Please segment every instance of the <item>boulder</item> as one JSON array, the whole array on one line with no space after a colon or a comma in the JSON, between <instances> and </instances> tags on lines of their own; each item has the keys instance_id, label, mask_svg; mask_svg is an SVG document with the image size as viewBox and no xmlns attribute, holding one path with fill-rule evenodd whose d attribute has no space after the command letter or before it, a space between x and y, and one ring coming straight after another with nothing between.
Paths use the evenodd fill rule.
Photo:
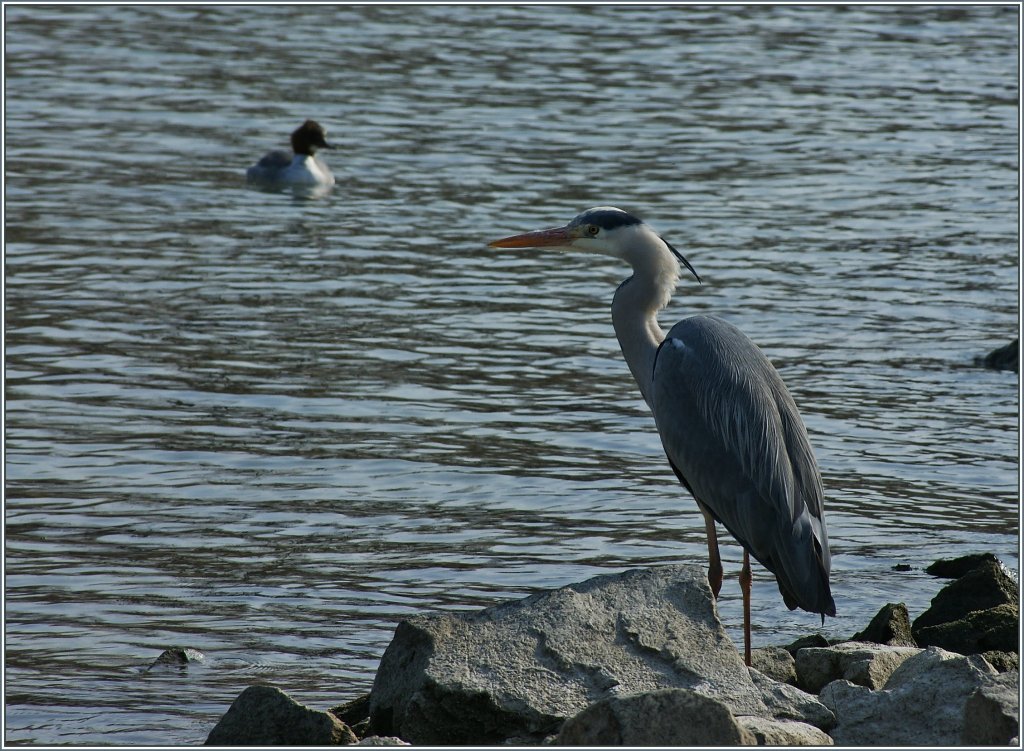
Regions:
<instances>
[{"instance_id":1,"label":"boulder","mask_svg":"<svg viewBox=\"0 0 1024 751\"><path fill-rule=\"evenodd\" d=\"M369 694L365 694L357 698L332 708L328 711L348 726L360 739L369 736Z\"/></svg>"},{"instance_id":2,"label":"boulder","mask_svg":"<svg viewBox=\"0 0 1024 751\"><path fill-rule=\"evenodd\" d=\"M873 618L865 629L852 637L851 641L868 642L884 645L906 647L918 647L911 633L911 624L908 611L904 603L888 603Z\"/></svg>"},{"instance_id":3,"label":"boulder","mask_svg":"<svg viewBox=\"0 0 1024 751\"><path fill-rule=\"evenodd\" d=\"M558 730L564 721L606 697L682 687L723 702L733 714L769 715L740 657L721 625L703 567L681 564L603 576L473 613L446 613L414 617L399 624L393 640L382 657L370 697L371 732L380 735L396 735L415 744L495 744L511 738L538 743Z\"/></svg>"},{"instance_id":4,"label":"boulder","mask_svg":"<svg viewBox=\"0 0 1024 751\"><path fill-rule=\"evenodd\" d=\"M922 645L940 647L949 651L965 654L976 654L990 651L1001 652L1016 652L1019 647L1019 606L1007 603L969 613L959 619L931 626L915 626L915 636Z\"/></svg>"},{"instance_id":5,"label":"boulder","mask_svg":"<svg viewBox=\"0 0 1024 751\"><path fill-rule=\"evenodd\" d=\"M1000 370L1011 370L1015 372L1019 372L1019 339L1014 339L1013 341L988 353L984 358L976 358L985 368Z\"/></svg>"},{"instance_id":6,"label":"boulder","mask_svg":"<svg viewBox=\"0 0 1024 751\"><path fill-rule=\"evenodd\" d=\"M333 745L354 744L359 740L347 725L332 714L308 708L296 702L279 689L269 686L250 686L241 693L210 733L204 744L222 746L242 745L247 746L270 746Z\"/></svg>"},{"instance_id":7,"label":"boulder","mask_svg":"<svg viewBox=\"0 0 1024 751\"><path fill-rule=\"evenodd\" d=\"M787 649L780 647L765 647L752 649L752 667L761 673L777 681L795 686L797 682L794 657Z\"/></svg>"},{"instance_id":8,"label":"boulder","mask_svg":"<svg viewBox=\"0 0 1024 751\"><path fill-rule=\"evenodd\" d=\"M815 726L799 722L774 720L765 718L749 716L744 716L737 719L741 728L752 735L757 745L762 746L816 746L833 745L833 741L829 735Z\"/></svg>"},{"instance_id":9,"label":"boulder","mask_svg":"<svg viewBox=\"0 0 1024 751\"><path fill-rule=\"evenodd\" d=\"M956 579L984 563L993 563L998 564L998 559L991 553L975 553L951 559L940 559L925 568L925 572L939 578Z\"/></svg>"},{"instance_id":10,"label":"boulder","mask_svg":"<svg viewBox=\"0 0 1024 751\"><path fill-rule=\"evenodd\" d=\"M406 746L410 744L397 737L389 736L369 736L360 740L354 745L363 746Z\"/></svg>"},{"instance_id":11,"label":"boulder","mask_svg":"<svg viewBox=\"0 0 1024 751\"><path fill-rule=\"evenodd\" d=\"M742 728L724 703L688 689L664 689L651 692L603 698L565 722L554 743L559 746L713 746L756 745L755 737Z\"/></svg>"},{"instance_id":12,"label":"boulder","mask_svg":"<svg viewBox=\"0 0 1024 751\"><path fill-rule=\"evenodd\" d=\"M967 699L980 686L991 680L995 673L980 656L966 657L930 647L904 661L892 674L883 690L872 690L844 679L835 681L824 687L818 698L835 713L837 724L829 733L837 745L852 746L870 745L893 746L915 745L946 746L958 744L964 730L964 716Z\"/></svg>"},{"instance_id":13,"label":"boulder","mask_svg":"<svg viewBox=\"0 0 1024 751\"><path fill-rule=\"evenodd\" d=\"M761 693L761 697L768 709L771 717L777 720L794 722L812 725L827 732L835 723L835 715L814 696L788 684L780 682L759 672L754 668L749 668L752 681Z\"/></svg>"},{"instance_id":14,"label":"boulder","mask_svg":"<svg viewBox=\"0 0 1024 751\"><path fill-rule=\"evenodd\" d=\"M961 735L961 743L965 745L981 746L986 745L1007 745L1017 736L1019 725L1019 695L1020 679L1019 672L1002 673L987 680L969 696L965 705L963 731Z\"/></svg>"},{"instance_id":15,"label":"boulder","mask_svg":"<svg viewBox=\"0 0 1024 751\"><path fill-rule=\"evenodd\" d=\"M797 685L805 691L816 694L826 685L834 680L845 679L852 683L874 689L882 688L893 672L907 659L921 652L920 648L886 646L865 642L844 642L833 646L801 649L796 656Z\"/></svg>"},{"instance_id":16,"label":"boulder","mask_svg":"<svg viewBox=\"0 0 1024 751\"><path fill-rule=\"evenodd\" d=\"M921 629L960 620L972 613L1007 604L1019 608L1019 599L1016 581L994 557L985 556L978 563L947 585L932 599L930 607L913 622L913 635L918 644L925 645L919 635Z\"/></svg>"}]
</instances>

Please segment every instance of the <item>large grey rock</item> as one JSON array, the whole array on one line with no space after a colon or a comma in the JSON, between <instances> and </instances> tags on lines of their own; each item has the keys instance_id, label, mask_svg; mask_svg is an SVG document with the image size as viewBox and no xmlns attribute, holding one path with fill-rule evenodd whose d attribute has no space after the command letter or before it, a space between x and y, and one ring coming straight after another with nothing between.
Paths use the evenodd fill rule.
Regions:
<instances>
[{"instance_id":1,"label":"large grey rock","mask_svg":"<svg viewBox=\"0 0 1024 751\"><path fill-rule=\"evenodd\" d=\"M744 716L737 719L739 726L753 736L758 746L816 746L833 745L833 741L829 735L815 726L804 723L792 721L783 721L751 716Z\"/></svg>"},{"instance_id":2,"label":"large grey rock","mask_svg":"<svg viewBox=\"0 0 1024 751\"><path fill-rule=\"evenodd\" d=\"M605 697L670 688L686 688L722 701L734 715L750 714L767 716L768 712L740 657L720 623L703 566L666 566L605 576L469 614L451 613L416 617L400 623L377 672L370 700L371 729L378 735L396 735L416 744L493 744L509 738L538 742L556 731L565 720Z\"/></svg>"},{"instance_id":3,"label":"large grey rock","mask_svg":"<svg viewBox=\"0 0 1024 751\"><path fill-rule=\"evenodd\" d=\"M565 722L555 742L558 746L689 746L756 745L755 738L738 724L725 704L689 689L664 689L647 693L606 697Z\"/></svg>"},{"instance_id":4,"label":"large grey rock","mask_svg":"<svg viewBox=\"0 0 1024 751\"><path fill-rule=\"evenodd\" d=\"M837 725L829 732L836 744L846 746L875 745L891 746L920 745L946 746L959 744L964 728L964 712L968 697L980 686L991 680L994 672L981 657L965 657L934 648L929 648L906 660L890 677L884 689L875 691L846 680L838 680L826 685L818 698L836 714Z\"/></svg>"},{"instance_id":5,"label":"large grey rock","mask_svg":"<svg viewBox=\"0 0 1024 751\"><path fill-rule=\"evenodd\" d=\"M1019 626L1020 620L1019 607L1014 604L1006 603L994 607L969 613L959 619L931 626L918 626L914 633L920 644L927 646L935 646L962 654L975 654L989 651L1016 652L1019 647Z\"/></svg>"},{"instance_id":6,"label":"large grey rock","mask_svg":"<svg viewBox=\"0 0 1024 751\"><path fill-rule=\"evenodd\" d=\"M819 701L816 697L788 684L780 682L752 668L748 668L754 684L759 690L772 718L782 721L791 721L809 724L826 731L835 725L836 718L832 711Z\"/></svg>"},{"instance_id":7,"label":"large grey rock","mask_svg":"<svg viewBox=\"0 0 1024 751\"><path fill-rule=\"evenodd\" d=\"M205 745L286 746L355 744L359 739L344 723L330 713L311 709L296 702L279 689L269 686L250 686L239 695L226 713L209 734Z\"/></svg>"},{"instance_id":8,"label":"large grey rock","mask_svg":"<svg viewBox=\"0 0 1024 751\"><path fill-rule=\"evenodd\" d=\"M965 705L964 724L961 741L964 745L1008 745L1019 732L1019 702L1020 674L1016 671L1001 674L990 678L969 696Z\"/></svg>"},{"instance_id":9,"label":"large grey rock","mask_svg":"<svg viewBox=\"0 0 1024 751\"><path fill-rule=\"evenodd\" d=\"M808 692L817 694L826 685L834 680L843 679L873 689L882 688L893 672L906 660L922 651L918 648L885 646L866 642L844 642L833 646L801 649L796 655L797 686Z\"/></svg>"}]
</instances>

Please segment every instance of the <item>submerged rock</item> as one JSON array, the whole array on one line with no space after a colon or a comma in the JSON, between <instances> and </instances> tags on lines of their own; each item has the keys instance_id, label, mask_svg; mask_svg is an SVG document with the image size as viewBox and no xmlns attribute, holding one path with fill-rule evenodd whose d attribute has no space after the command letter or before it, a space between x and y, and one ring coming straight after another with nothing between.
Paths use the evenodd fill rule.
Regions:
<instances>
[{"instance_id":1,"label":"submerged rock","mask_svg":"<svg viewBox=\"0 0 1024 751\"><path fill-rule=\"evenodd\" d=\"M714 600L702 566L663 566L596 577L584 582L472 613L447 613L413 618L400 624L381 661L370 698L371 729L379 735L396 735L415 744L495 744L510 738L539 743L588 706L614 696L673 688L687 688L724 703L734 715L768 715L767 709L717 615Z\"/></svg>"},{"instance_id":2,"label":"submerged rock","mask_svg":"<svg viewBox=\"0 0 1024 751\"><path fill-rule=\"evenodd\" d=\"M1019 372L1019 339L1014 339L1013 341L988 353L984 358L978 358L983 366L987 368L999 370L1011 370L1015 372Z\"/></svg>"},{"instance_id":3,"label":"submerged rock","mask_svg":"<svg viewBox=\"0 0 1024 751\"><path fill-rule=\"evenodd\" d=\"M185 648L176 647L165 649L147 669L147 671L162 667L186 667L191 663L201 663L205 660L205 656L201 651L191 648Z\"/></svg>"},{"instance_id":4,"label":"submerged rock","mask_svg":"<svg viewBox=\"0 0 1024 751\"><path fill-rule=\"evenodd\" d=\"M354 744L359 740L348 726L332 714L308 708L296 702L279 689L269 686L250 686L241 693L207 737L205 745L229 746L233 745L252 746L270 746L277 745L292 746L315 745L320 746Z\"/></svg>"}]
</instances>

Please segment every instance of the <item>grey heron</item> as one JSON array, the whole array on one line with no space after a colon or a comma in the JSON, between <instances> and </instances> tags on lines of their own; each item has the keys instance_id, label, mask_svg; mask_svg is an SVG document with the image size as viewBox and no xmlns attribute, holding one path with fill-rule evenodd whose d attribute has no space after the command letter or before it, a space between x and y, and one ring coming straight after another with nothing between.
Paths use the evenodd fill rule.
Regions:
<instances>
[{"instance_id":1,"label":"grey heron","mask_svg":"<svg viewBox=\"0 0 1024 751\"><path fill-rule=\"evenodd\" d=\"M613 326L624 357L655 420L668 461L679 481L691 493L704 517L709 551L708 580L716 598L721 590L723 573L715 524L720 522L745 549L740 579L743 601L745 662L750 665L751 555L774 574L786 606L824 615L835 616L836 610L829 583L830 553L824 514L821 476L798 408L773 365L755 344L736 327L713 315L695 315L679 321L665 334L656 317L668 303L679 279L681 262L700 282L700 278L685 257L641 219L614 207L599 207L584 211L563 227L525 233L489 243L494 248L560 248L610 256L629 263L634 273L616 289L611 308Z\"/></svg>"}]
</instances>

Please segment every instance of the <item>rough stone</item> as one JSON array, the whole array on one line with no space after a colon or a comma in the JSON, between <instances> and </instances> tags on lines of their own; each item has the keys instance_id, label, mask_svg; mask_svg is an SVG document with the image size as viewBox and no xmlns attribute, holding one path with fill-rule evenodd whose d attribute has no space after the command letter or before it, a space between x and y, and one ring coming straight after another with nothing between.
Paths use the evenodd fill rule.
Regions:
<instances>
[{"instance_id":1,"label":"rough stone","mask_svg":"<svg viewBox=\"0 0 1024 751\"><path fill-rule=\"evenodd\" d=\"M820 633L814 633L799 638L790 644L784 647L794 658L801 649L815 647L826 647L830 646L829 640Z\"/></svg>"},{"instance_id":2,"label":"rough stone","mask_svg":"<svg viewBox=\"0 0 1024 751\"><path fill-rule=\"evenodd\" d=\"M790 721L781 721L749 716L744 716L736 719L739 725L753 736L758 746L818 746L833 745L833 740L829 735L817 727L805 723Z\"/></svg>"},{"instance_id":3,"label":"rough stone","mask_svg":"<svg viewBox=\"0 0 1024 751\"><path fill-rule=\"evenodd\" d=\"M888 603L873 618L865 629L852 637L851 641L876 643L882 645L908 647L917 647L911 632L911 624L908 611L904 603Z\"/></svg>"},{"instance_id":4,"label":"rough stone","mask_svg":"<svg viewBox=\"0 0 1024 751\"><path fill-rule=\"evenodd\" d=\"M991 553L976 553L949 559L940 559L925 568L925 572L938 578L957 579L983 563L998 563L998 559Z\"/></svg>"},{"instance_id":5,"label":"rough stone","mask_svg":"<svg viewBox=\"0 0 1024 751\"><path fill-rule=\"evenodd\" d=\"M200 663L205 660L205 656L201 651L191 648L184 648L177 647L164 650L147 669L147 671L163 667L186 667L191 663Z\"/></svg>"},{"instance_id":6,"label":"rough stone","mask_svg":"<svg viewBox=\"0 0 1024 751\"><path fill-rule=\"evenodd\" d=\"M1019 607L1013 604L1003 604L994 607L969 613L962 618L932 626L916 627L915 635L922 646L935 646L962 654L974 654L988 651L1015 652L1019 647L1019 624L1020 620Z\"/></svg>"},{"instance_id":7,"label":"rough stone","mask_svg":"<svg viewBox=\"0 0 1024 751\"><path fill-rule=\"evenodd\" d=\"M1019 725L1019 695L1020 677L1019 672L1014 671L992 677L980 686L968 697L964 711L964 726L961 738L961 744L974 746L995 745L1008 745L1018 733Z\"/></svg>"},{"instance_id":8,"label":"rough stone","mask_svg":"<svg viewBox=\"0 0 1024 751\"><path fill-rule=\"evenodd\" d=\"M762 699L769 710L771 718L782 721L791 721L809 724L826 731L835 725L835 715L814 696L805 692L794 686L780 682L759 672L754 668L749 668L751 679L761 693Z\"/></svg>"},{"instance_id":9,"label":"rough stone","mask_svg":"<svg viewBox=\"0 0 1024 751\"><path fill-rule=\"evenodd\" d=\"M400 623L377 672L370 700L371 729L378 735L396 735L416 744L494 744L513 737L539 743L566 720L604 697L670 688L688 688L724 702L734 714L769 714L740 657L721 625L703 566L667 566L604 576L474 613L449 613L416 617Z\"/></svg>"},{"instance_id":10,"label":"rough stone","mask_svg":"<svg viewBox=\"0 0 1024 751\"><path fill-rule=\"evenodd\" d=\"M369 694L365 694L350 701L332 708L329 711L352 729L359 738L366 738L369 734Z\"/></svg>"},{"instance_id":11,"label":"rough stone","mask_svg":"<svg viewBox=\"0 0 1024 751\"><path fill-rule=\"evenodd\" d=\"M844 642L830 647L801 649L796 656L797 685L806 692L817 694L826 685L834 680L843 679L873 689L882 688L891 675L904 661L920 652L919 648L886 646L865 642Z\"/></svg>"},{"instance_id":12,"label":"rough stone","mask_svg":"<svg viewBox=\"0 0 1024 751\"><path fill-rule=\"evenodd\" d=\"M256 746L344 745L357 743L358 739L347 725L330 713L311 709L296 702L279 689L269 686L250 686L241 693L210 733L205 745L229 746L233 745Z\"/></svg>"},{"instance_id":13,"label":"rough stone","mask_svg":"<svg viewBox=\"0 0 1024 751\"><path fill-rule=\"evenodd\" d=\"M724 703L688 689L664 689L640 694L606 697L566 721L555 742L558 746L696 746L755 745L755 738L742 728Z\"/></svg>"},{"instance_id":14,"label":"rough stone","mask_svg":"<svg viewBox=\"0 0 1024 751\"><path fill-rule=\"evenodd\" d=\"M354 745L365 746L405 746L410 744L397 737L389 736L369 736L360 740Z\"/></svg>"},{"instance_id":15,"label":"rough stone","mask_svg":"<svg viewBox=\"0 0 1024 751\"><path fill-rule=\"evenodd\" d=\"M1019 598L1016 582L997 560L985 558L962 575L947 585L932 599L930 607L913 622L913 635L918 644L925 645L920 635L922 629L963 619L972 613L1008 604L1019 608Z\"/></svg>"},{"instance_id":16,"label":"rough stone","mask_svg":"<svg viewBox=\"0 0 1024 751\"><path fill-rule=\"evenodd\" d=\"M846 746L877 745L892 747L905 745L946 746L959 744L964 728L964 715L967 699L978 687L991 679L994 673L981 657L965 657L934 648L929 648L906 660L890 677L884 689L875 691L846 680L837 680L824 687L818 698L836 714L837 725L829 732L836 744Z\"/></svg>"},{"instance_id":17,"label":"rough stone","mask_svg":"<svg viewBox=\"0 0 1024 751\"><path fill-rule=\"evenodd\" d=\"M783 647L765 647L752 650L752 667L761 673L772 678L777 681L795 686L797 681L794 656Z\"/></svg>"},{"instance_id":18,"label":"rough stone","mask_svg":"<svg viewBox=\"0 0 1024 751\"><path fill-rule=\"evenodd\" d=\"M1019 670L1019 656L1016 652L990 651L982 652L982 655L988 663L994 667L1000 673Z\"/></svg>"}]
</instances>

